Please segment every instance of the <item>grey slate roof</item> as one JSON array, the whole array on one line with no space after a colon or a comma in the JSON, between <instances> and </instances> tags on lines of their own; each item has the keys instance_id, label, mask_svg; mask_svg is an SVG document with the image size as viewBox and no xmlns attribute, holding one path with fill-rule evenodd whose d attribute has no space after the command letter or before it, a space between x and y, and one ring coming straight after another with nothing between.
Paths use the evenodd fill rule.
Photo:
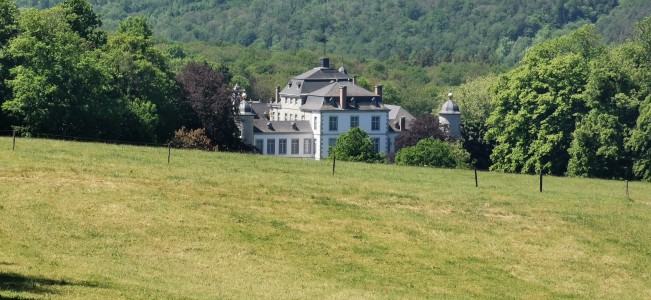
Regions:
<instances>
[{"instance_id":1,"label":"grey slate roof","mask_svg":"<svg viewBox=\"0 0 651 300\"><path fill-rule=\"evenodd\" d=\"M302 94L308 94L313 92L328 85L333 81L352 81L352 77L333 69L321 67L318 67L292 78L281 92L281 94L286 95L300 96Z\"/></svg>"},{"instance_id":2,"label":"grey slate roof","mask_svg":"<svg viewBox=\"0 0 651 300\"><path fill-rule=\"evenodd\" d=\"M396 132L401 131L399 125L400 117L406 117L406 130L409 130L414 119L416 118L406 110L400 106L394 105L385 105L386 108L390 109L389 114L389 119L388 121L389 125L389 129Z\"/></svg>"},{"instance_id":3,"label":"grey slate roof","mask_svg":"<svg viewBox=\"0 0 651 300\"><path fill-rule=\"evenodd\" d=\"M313 133L309 121L271 121L264 119L255 119L254 122L254 132L257 133ZM293 123L296 126L292 126Z\"/></svg>"},{"instance_id":4,"label":"grey slate roof","mask_svg":"<svg viewBox=\"0 0 651 300\"><path fill-rule=\"evenodd\" d=\"M332 82L326 86L311 93L311 95L315 96L328 97L340 97L340 87L346 86L347 90L347 97L375 97L376 95L360 86L353 83L349 81Z\"/></svg>"}]
</instances>

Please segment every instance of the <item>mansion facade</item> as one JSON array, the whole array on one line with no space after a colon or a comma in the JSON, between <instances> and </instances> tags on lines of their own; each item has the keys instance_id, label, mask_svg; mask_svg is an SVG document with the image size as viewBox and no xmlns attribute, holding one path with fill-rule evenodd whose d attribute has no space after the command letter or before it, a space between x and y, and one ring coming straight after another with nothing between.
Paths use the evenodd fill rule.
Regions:
<instances>
[{"instance_id":1,"label":"mansion facade","mask_svg":"<svg viewBox=\"0 0 651 300\"><path fill-rule=\"evenodd\" d=\"M275 91L275 98L269 103L242 100L239 109L239 124L241 131L241 137L246 144L255 146L261 154L291 157L320 159L329 157L329 147L334 146L339 135L357 126L368 133L373 142L376 151L380 153L396 153L395 140L398 133L409 129L410 124L414 117L400 106L382 104L382 86L376 85L372 92L356 84L355 78L348 75L343 67L338 70L330 68L328 58L322 58L320 66L292 78L282 90L278 86Z\"/></svg>"}]
</instances>

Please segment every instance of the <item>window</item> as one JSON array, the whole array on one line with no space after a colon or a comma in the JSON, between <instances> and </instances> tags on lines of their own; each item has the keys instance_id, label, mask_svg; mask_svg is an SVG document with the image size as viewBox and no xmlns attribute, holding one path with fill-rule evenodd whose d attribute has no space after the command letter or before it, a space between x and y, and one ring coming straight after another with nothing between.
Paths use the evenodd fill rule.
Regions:
<instances>
[{"instance_id":1,"label":"window","mask_svg":"<svg viewBox=\"0 0 651 300\"><path fill-rule=\"evenodd\" d=\"M299 139L292 139L291 142L291 153L292 155L296 155L299 154Z\"/></svg>"},{"instance_id":2,"label":"window","mask_svg":"<svg viewBox=\"0 0 651 300\"><path fill-rule=\"evenodd\" d=\"M359 116L351 116L350 119L350 127L351 129L355 127L359 127Z\"/></svg>"},{"instance_id":3,"label":"window","mask_svg":"<svg viewBox=\"0 0 651 300\"><path fill-rule=\"evenodd\" d=\"M279 155L283 155L287 154L287 139L280 139L279 142L279 146L278 153Z\"/></svg>"},{"instance_id":4,"label":"window","mask_svg":"<svg viewBox=\"0 0 651 300\"><path fill-rule=\"evenodd\" d=\"M285 113L284 118L285 122L286 121L288 120L288 116L287 113Z\"/></svg>"},{"instance_id":5,"label":"window","mask_svg":"<svg viewBox=\"0 0 651 300\"><path fill-rule=\"evenodd\" d=\"M376 131L379 130L380 130L380 117L378 116L372 116L372 130Z\"/></svg>"},{"instance_id":6,"label":"window","mask_svg":"<svg viewBox=\"0 0 651 300\"><path fill-rule=\"evenodd\" d=\"M314 117L314 124L313 122L314 126L314 130L318 130L318 128L317 121L318 121L317 117Z\"/></svg>"},{"instance_id":7,"label":"window","mask_svg":"<svg viewBox=\"0 0 651 300\"><path fill-rule=\"evenodd\" d=\"M379 153L380 147L380 139L378 138L374 138L372 139L373 143L373 147L375 151Z\"/></svg>"},{"instance_id":8,"label":"window","mask_svg":"<svg viewBox=\"0 0 651 300\"><path fill-rule=\"evenodd\" d=\"M336 145L336 138L330 138L328 141L328 146L331 147L335 147Z\"/></svg>"},{"instance_id":9,"label":"window","mask_svg":"<svg viewBox=\"0 0 651 300\"><path fill-rule=\"evenodd\" d=\"M267 154L270 155L275 155L275 139L267 139Z\"/></svg>"},{"instance_id":10,"label":"window","mask_svg":"<svg viewBox=\"0 0 651 300\"><path fill-rule=\"evenodd\" d=\"M304 154L312 154L312 139L304 139Z\"/></svg>"},{"instance_id":11,"label":"window","mask_svg":"<svg viewBox=\"0 0 651 300\"><path fill-rule=\"evenodd\" d=\"M263 153L264 142L265 141L261 139L257 139L256 141L255 139L255 147L257 148L257 152L259 153Z\"/></svg>"},{"instance_id":12,"label":"window","mask_svg":"<svg viewBox=\"0 0 651 300\"><path fill-rule=\"evenodd\" d=\"M329 130L332 131L337 131L338 129L338 117L336 116L330 116L329 119Z\"/></svg>"}]
</instances>

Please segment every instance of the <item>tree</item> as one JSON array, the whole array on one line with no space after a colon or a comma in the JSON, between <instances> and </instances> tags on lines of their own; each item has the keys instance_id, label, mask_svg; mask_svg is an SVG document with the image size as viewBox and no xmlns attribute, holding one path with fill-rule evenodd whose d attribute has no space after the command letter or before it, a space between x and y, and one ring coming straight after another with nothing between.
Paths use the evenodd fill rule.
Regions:
<instances>
[{"instance_id":1,"label":"tree","mask_svg":"<svg viewBox=\"0 0 651 300\"><path fill-rule=\"evenodd\" d=\"M239 137L239 131L235 121L236 112L239 106L239 100L232 97L228 81L226 81L223 73L213 68L206 63L201 63L191 62L182 69L177 76L177 80L182 89L184 99L192 111L197 121L205 130L207 135L211 140L213 144L218 146L220 150L239 150L245 148ZM185 122L191 122L194 120L189 120Z\"/></svg>"},{"instance_id":2,"label":"tree","mask_svg":"<svg viewBox=\"0 0 651 300\"><path fill-rule=\"evenodd\" d=\"M408 131L401 131L396 138L396 150L416 145L421 140L428 138L433 138L441 140L446 139L446 134L441 129L438 117L431 114L425 114L412 121Z\"/></svg>"},{"instance_id":3,"label":"tree","mask_svg":"<svg viewBox=\"0 0 651 300\"><path fill-rule=\"evenodd\" d=\"M432 138L427 138L419 141L416 145L404 148L398 151L396 158L396 164L401 165L434 167L455 168L467 168L467 163L470 158L469 154L459 146L460 145Z\"/></svg>"},{"instance_id":4,"label":"tree","mask_svg":"<svg viewBox=\"0 0 651 300\"><path fill-rule=\"evenodd\" d=\"M651 84L649 83L651 80L651 17L647 17L637 25L635 37L633 44L628 50L629 56L637 67L634 81L643 84L640 88L639 97L644 97L640 104L639 114L634 127L627 142L627 147L632 153L634 160L634 165L633 167L634 175L647 181L651 181Z\"/></svg>"},{"instance_id":5,"label":"tree","mask_svg":"<svg viewBox=\"0 0 651 300\"><path fill-rule=\"evenodd\" d=\"M0 0L0 45L5 45L11 38L15 37L18 32L18 24L17 20L18 18L19 12L14 1L8 0Z\"/></svg>"},{"instance_id":6,"label":"tree","mask_svg":"<svg viewBox=\"0 0 651 300\"><path fill-rule=\"evenodd\" d=\"M97 47L106 43L106 37L103 32L97 31L97 30L102 24L101 18L94 11L91 5L86 0L65 0L59 4L65 13L66 20L73 31L77 32L80 36L90 42L93 47Z\"/></svg>"},{"instance_id":7,"label":"tree","mask_svg":"<svg viewBox=\"0 0 651 300\"><path fill-rule=\"evenodd\" d=\"M573 138L572 145L569 151L571 158L568 165L568 175L586 177L611 178L622 178L626 169L628 157L625 156L624 139L627 132L619 118L615 116L593 110L584 118L573 133Z\"/></svg>"},{"instance_id":8,"label":"tree","mask_svg":"<svg viewBox=\"0 0 651 300\"><path fill-rule=\"evenodd\" d=\"M488 169L491 164L490 156L494 146L491 142L484 138L488 129L486 123L493 109L491 101L495 93L492 88L498 83L499 76L489 75L473 79L453 90L462 114L461 135L461 143L464 149L470 153L472 164L479 169Z\"/></svg>"},{"instance_id":9,"label":"tree","mask_svg":"<svg viewBox=\"0 0 651 300\"><path fill-rule=\"evenodd\" d=\"M346 133L341 134L336 141L336 145L329 150L330 156L334 156L337 159L345 161L366 162L372 163L381 161L381 156L374 150L373 142L367 133L358 127L356 127L351 129Z\"/></svg>"},{"instance_id":10,"label":"tree","mask_svg":"<svg viewBox=\"0 0 651 300\"><path fill-rule=\"evenodd\" d=\"M151 39L151 31L143 18L129 18L118 26L117 33L109 38L106 46L100 57L104 68L111 74L110 83L111 98L117 102L122 118L119 124L120 135L123 139L131 141L162 142L168 140L176 129L181 127L180 117L182 113L182 105L180 99L180 90L163 54L155 48Z\"/></svg>"},{"instance_id":11,"label":"tree","mask_svg":"<svg viewBox=\"0 0 651 300\"><path fill-rule=\"evenodd\" d=\"M22 13L20 19L21 35L10 41L8 53L21 64L11 69L13 78L7 81L14 98L2 104L3 110L20 120L22 130L28 133L50 133L62 135L93 137L103 137L108 134L104 129L104 124L113 116L106 92L107 74L98 65L96 56L87 49L85 42L65 21L65 13L59 8L40 11L29 10Z\"/></svg>"},{"instance_id":12,"label":"tree","mask_svg":"<svg viewBox=\"0 0 651 300\"><path fill-rule=\"evenodd\" d=\"M19 13L15 3L9 0L0 0L0 107L6 101L12 98L11 89L5 85L5 81L11 78L9 70L15 66L15 61L6 54L6 46L12 38L16 36L18 32L18 17ZM6 116L0 108L0 130L8 129L12 122L7 115Z\"/></svg>"},{"instance_id":13,"label":"tree","mask_svg":"<svg viewBox=\"0 0 651 300\"><path fill-rule=\"evenodd\" d=\"M487 122L489 127L486 138L496 144L491 157L493 164L490 169L498 171L531 173L542 171L557 175L565 174L570 156L568 152L576 125L576 117L588 112L583 94L589 76L589 61L604 53L605 45L595 33L593 27L589 26L580 29L568 35L533 47L528 53L522 65L502 76L496 88L497 94L493 101L494 108Z\"/></svg>"}]
</instances>

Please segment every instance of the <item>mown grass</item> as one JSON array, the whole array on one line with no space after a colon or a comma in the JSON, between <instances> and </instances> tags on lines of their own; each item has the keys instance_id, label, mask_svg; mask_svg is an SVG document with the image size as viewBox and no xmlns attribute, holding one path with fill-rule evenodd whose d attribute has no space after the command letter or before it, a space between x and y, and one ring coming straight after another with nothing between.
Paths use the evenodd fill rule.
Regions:
<instances>
[{"instance_id":1,"label":"mown grass","mask_svg":"<svg viewBox=\"0 0 651 300\"><path fill-rule=\"evenodd\" d=\"M472 171L418 168L337 162L337 176L332 176L330 163L249 155L172 150L171 164L167 164L167 149L28 139L18 139L16 151L11 151L11 140L0 137L0 298L198 298L221 299L256 298L319 298L334 299L371 298L651 298L651 234L651 184L632 182L630 200L626 199L624 182L614 181L545 177L545 193L538 193L538 176L480 173L480 187L475 189Z\"/></svg>"}]
</instances>

